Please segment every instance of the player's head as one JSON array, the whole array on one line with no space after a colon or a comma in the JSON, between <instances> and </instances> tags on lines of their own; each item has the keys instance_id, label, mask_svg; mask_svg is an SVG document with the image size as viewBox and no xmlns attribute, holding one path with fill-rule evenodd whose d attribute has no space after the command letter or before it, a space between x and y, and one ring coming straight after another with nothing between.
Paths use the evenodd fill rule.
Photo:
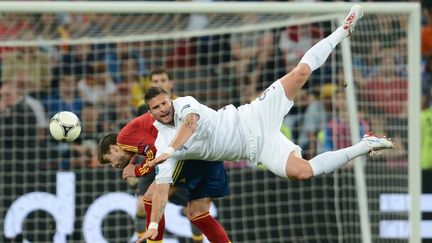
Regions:
<instances>
[{"instance_id":1,"label":"player's head","mask_svg":"<svg viewBox=\"0 0 432 243\"><path fill-rule=\"evenodd\" d=\"M173 124L174 110L172 105L172 101L169 96L167 92L161 88L157 87L152 87L148 89L148 90L145 96L145 102L148 108L150 113L152 114L155 119L164 124Z\"/></svg>"},{"instance_id":2,"label":"player's head","mask_svg":"<svg viewBox=\"0 0 432 243\"><path fill-rule=\"evenodd\" d=\"M168 94L170 96L172 95L173 83L173 82L170 77L170 76L166 70L162 69L154 69L150 74L151 87L159 87L165 90Z\"/></svg>"},{"instance_id":3,"label":"player's head","mask_svg":"<svg viewBox=\"0 0 432 243\"><path fill-rule=\"evenodd\" d=\"M114 168L122 168L126 167L133 155L132 153L124 151L116 144L117 133L113 133L105 135L100 141L98 148L98 158L101 164L110 164Z\"/></svg>"},{"instance_id":4,"label":"player's head","mask_svg":"<svg viewBox=\"0 0 432 243\"><path fill-rule=\"evenodd\" d=\"M7 82L5 83L3 83L0 88L0 101L4 106L9 107L15 106L19 101L21 96L19 89L14 84Z\"/></svg>"}]
</instances>

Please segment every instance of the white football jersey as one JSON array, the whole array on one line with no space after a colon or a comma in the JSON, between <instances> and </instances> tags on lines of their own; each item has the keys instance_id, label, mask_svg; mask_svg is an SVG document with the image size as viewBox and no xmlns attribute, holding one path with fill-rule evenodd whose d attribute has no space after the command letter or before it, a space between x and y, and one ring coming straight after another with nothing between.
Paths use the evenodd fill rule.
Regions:
<instances>
[{"instance_id":1,"label":"white football jersey","mask_svg":"<svg viewBox=\"0 0 432 243\"><path fill-rule=\"evenodd\" d=\"M198 125L197 129L189 140L185 143L183 147L178 149L174 154L174 158L179 160L186 159L196 159L212 161L223 160L235 161L248 158L247 143L244 132L240 126L237 109L231 105L216 111L202 104L192 97L188 96L179 98L173 101L173 105L175 110L175 127L178 128L181 124L184 117L191 113L195 113L199 115Z\"/></svg>"},{"instance_id":2,"label":"white football jersey","mask_svg":"<svg viewBox=\"0 0 432 243\"><path fill-rule=\"evenodd\" d=\"M158 130L158 135L155 144L158 156L166 149L174 138L177 130L185 116L191 113L195 113L199 115L198 127L190 139L181 148L177 149L171 158L157 167L156 183L172 183L171 176L175 168L176 162L179 160L190 159L213 161L224 160L235 161L248 158L248 149L247 140L241 127L238 117L237 109L231 105L217 111L199 103L197 100L189 96L176 98L173 102L175 112L174 117L175 126L168 125L155 121L154 125Z\"/></svg>"}]
</instances>

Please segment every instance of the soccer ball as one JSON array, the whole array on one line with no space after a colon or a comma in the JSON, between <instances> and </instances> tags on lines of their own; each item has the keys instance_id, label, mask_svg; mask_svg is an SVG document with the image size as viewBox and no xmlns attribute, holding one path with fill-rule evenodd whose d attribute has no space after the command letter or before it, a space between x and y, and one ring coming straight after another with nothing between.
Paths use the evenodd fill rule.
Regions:
<instances>
[{"instance_id":1,"label":"soccer ball","mask_svg":"<svg viewBox=\"0 0 432 243\"><path fill-rule=\"evenodd\" d=\"M51 119L49 127L50 132L53 138L59 141L71 142L78 138L81 132L81 123L78 117L74 113L67 111L62 111L55 114Z\"/></svg>"}]
</instances>

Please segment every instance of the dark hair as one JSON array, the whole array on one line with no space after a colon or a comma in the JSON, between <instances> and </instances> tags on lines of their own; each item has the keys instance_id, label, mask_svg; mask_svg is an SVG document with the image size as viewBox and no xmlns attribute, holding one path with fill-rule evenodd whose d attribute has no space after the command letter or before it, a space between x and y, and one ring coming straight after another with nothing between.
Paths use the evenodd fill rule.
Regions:
<instances>
[{"instance_id":1,"label":"dark hair","mask_svg":"<svg viewBox=\"0 0 432 243\"><path fill-rule=\"evenodd\" d=\"M149 75L150 78L150 80L153 75L166 74L168 77L168 79L171 79L171 77L169 73L164 69L155 69L151 71Z\"/></svg>"},{"instance_id":2,"label":"dark hair","mask_svg":"<svg viewBox=\"0 0 432 243\"><path fill-rule=\"evenodd\" d=\"M106 135L101 138L98 147L98 159L101 164L106 164L110 162L108 161L107 161L102 157L106 154L107 154L110 149L110 145L116 145L117 133L111 133Z\"/></svg>"},{"instance_id":3,"label":"dark hair","mask_svg":"<svg viewBox=\"0 0 432 243\"><path fill-rule=\"evenodd\" d=\"M145 102L145 103L148 107L148 101L161 94L165 94L168 95L168 93L166 91L159 87L150 87L147 91L144 98Z\"/></svg>"}]
</instances>

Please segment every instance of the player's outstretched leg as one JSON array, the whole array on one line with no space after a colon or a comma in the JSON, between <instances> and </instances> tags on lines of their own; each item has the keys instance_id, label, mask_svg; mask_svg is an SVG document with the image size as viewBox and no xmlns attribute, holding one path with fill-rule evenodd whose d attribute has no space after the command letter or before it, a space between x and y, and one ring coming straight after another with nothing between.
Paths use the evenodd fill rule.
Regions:
<instances>
[{"instance_id":1,"label":"player's outstretched leg","mask_svg":"<svg viewBox=\"0 0 432 243\"><path fill-rule=\"evenodd\" d=\"M387 149L391 149L395 146L390 140L385 137L380 138L380 137L375 136L370 133L370 134L365 135L361 141L355 145L347 148L335 151L323 153L311 159L309 162L312 168L313 174L315 176L319 175L324 173L327 174L331 173L342 167L350 161L360 156L368 153L372 156L380 153L380 151Z\"/></svg>"},{"instance_id":2,"label":"player's outstretched leg","mask_svg":"<svg viewBox=\"0 0 432 243\"><path fill-rule=\"evenodd\" d=\"M311 73L322 65L336 46L345 38L351 35L354 30L357 23L363 16L363 8L359 5L354 5L345 19L343 24L327 37L316 44L310 49L305 54L298 65L288 74L281 78L281 82L284 88L285 93L289 100L293 100L296 95L308 79Z\"/></svg>"},{"instance_id":3,"label":"player's outstretched leg","mask_svg":"<svg viewBox=\"0 0 432 243\"><path fill-rule=\"evenodd\" d=\"M360 142L352 146L339 150L327 152L320 154L308 161L302 158L294 151L290 153L285 169L287 177L291 179L302 180L310 179L311 177L331 173L339 169L345 165L350 161L358 157L369 153L371 156L379 153L379 151L393 148L394 144L388 139L384 137L379 137L369 134L364 136Z\"/></svg>"},{"instance_id":4,"label":"player's outstretched leg","mask_svg":"<svg viewBox=\"0 0 432 243\"><path fill-rule=\"evenodd\" d=\"M364 11L362 6L355 4L351 9L347 17L346 17L342 26L343 29L348 30L348 36L350 36L355 29L355 27L358 21L363 17L363 13Z\"/></svg>"}]
</instances>

